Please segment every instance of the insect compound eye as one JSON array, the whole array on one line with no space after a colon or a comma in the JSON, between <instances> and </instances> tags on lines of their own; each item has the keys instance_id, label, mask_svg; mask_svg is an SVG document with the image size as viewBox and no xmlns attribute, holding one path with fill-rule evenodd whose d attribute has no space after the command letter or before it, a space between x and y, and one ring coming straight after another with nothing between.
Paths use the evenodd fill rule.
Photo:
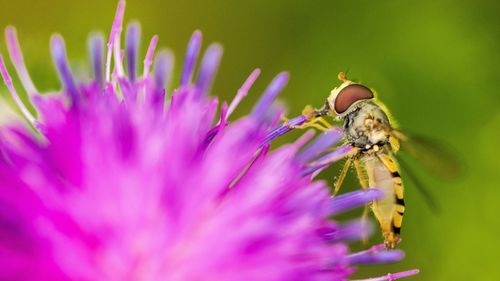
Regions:
<instances>
[{"instance_id":1,"label":"insect compound eye","mask_svg":"<svg viewBox=\"0 0 500 281\"><path fill-rule=\"evenodd\" d=\"M361 100L372 99L374 96L373 92L368 88L362 85L356 84L351 84L342 89L338 94L335 100L334 108L336 113L341 114L348 110L350 106L356 102Z\"/></svg>"}]
</instances>

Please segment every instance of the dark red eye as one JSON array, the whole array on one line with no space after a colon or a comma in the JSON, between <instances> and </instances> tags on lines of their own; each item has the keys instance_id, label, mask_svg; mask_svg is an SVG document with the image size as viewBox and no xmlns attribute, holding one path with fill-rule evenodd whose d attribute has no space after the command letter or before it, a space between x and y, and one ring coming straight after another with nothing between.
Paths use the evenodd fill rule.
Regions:
<instances>
[{"instance_id":1,"label":"dark red eye","mask_svg":"<svg viewBox=\"0 0 500 281\"><path fill-rule=\"evenodd\" d=\"M358 101L368 99L372 99L374 96L372 91L368 88L364 86L357 84L353 84L347 86L340 91L335 101L334 108L337 113L341 114L345 112L351 105Z\"/></svg>"}]
</instances>

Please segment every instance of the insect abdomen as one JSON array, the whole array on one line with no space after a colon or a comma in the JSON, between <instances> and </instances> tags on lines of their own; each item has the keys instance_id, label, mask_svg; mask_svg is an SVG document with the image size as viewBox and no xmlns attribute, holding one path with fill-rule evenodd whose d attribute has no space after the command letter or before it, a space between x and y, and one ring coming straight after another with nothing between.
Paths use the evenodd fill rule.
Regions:
<instances>
[{"instance_id":1,"label":"insect abdomen","mask_svg":"<svg viewBox=\"0 0 500 281\"><path fill-rule=\"evenodd\" d=\"M365 156L365 164L369 175L370 186L378 188L385 192L385 197L375 202L372 207L375 215L381 226L385 241L386 247L393 248L399 241L401 229L405 208L403 193L403 187L401 178L399 174L398 167L390 155L382 152L369 156Z\"/></svg>"}]
</instances>

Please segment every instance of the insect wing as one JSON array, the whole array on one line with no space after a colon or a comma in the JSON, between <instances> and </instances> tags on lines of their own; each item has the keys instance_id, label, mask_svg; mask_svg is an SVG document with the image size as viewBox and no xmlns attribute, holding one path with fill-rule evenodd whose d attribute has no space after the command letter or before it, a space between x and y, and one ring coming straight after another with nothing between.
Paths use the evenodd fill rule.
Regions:
<instances>
[{"instance_id":1,"label":"insect wing","mask_svg":"<svg viewBox=\"0 0 500 281\"><path fill-rule=\"evenodd\" d=\"M413 184L417 191L421 194L423 198L425 203L426 203L433 213L438 214L440 213L440 207L433 195L429 190L422 182L418 177L418 176L413 173L410 167L403 158L399 157L398 162L401 168L404 173L403 175L407 177Z\"/></svg>"},{"instance_id":2,"label":"insect wing","mask_svg":"<svg viewBox=\"0 0 500 281\"><path fill-rule=\"evenodd\" d=\"M395 131L395 136L400 140L401 152L410 156L428 172L432 175L440 178L449 179L453 179L459 176L462 171L461 163L460 162L450 148L434 140L425 137L403 133L399 131Z\"/></svg>"}]
</instances>

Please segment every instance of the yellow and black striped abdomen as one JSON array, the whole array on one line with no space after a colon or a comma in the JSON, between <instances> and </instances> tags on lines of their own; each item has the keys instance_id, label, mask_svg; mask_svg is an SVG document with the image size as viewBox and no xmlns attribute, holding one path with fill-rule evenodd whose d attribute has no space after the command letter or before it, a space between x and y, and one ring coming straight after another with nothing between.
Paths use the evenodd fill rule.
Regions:
<instances>
[{"instance_id":1,"label":"yellow and black striped abdomen","mask_svg":"<svg viewBox=\"0 0 500 281\"><path fill-rule=\"evenodd\" d=\"M375 187L380 189L385 192L385 197L373 203L372 209L382 229L385 240L386 247L393 248L399 241L405 207L402 181L400 176L398 167L392 156L384 151L380 151L364 157L365 167L367 171L369 179L370 187Z\"/></svg>"}]
</instances>

